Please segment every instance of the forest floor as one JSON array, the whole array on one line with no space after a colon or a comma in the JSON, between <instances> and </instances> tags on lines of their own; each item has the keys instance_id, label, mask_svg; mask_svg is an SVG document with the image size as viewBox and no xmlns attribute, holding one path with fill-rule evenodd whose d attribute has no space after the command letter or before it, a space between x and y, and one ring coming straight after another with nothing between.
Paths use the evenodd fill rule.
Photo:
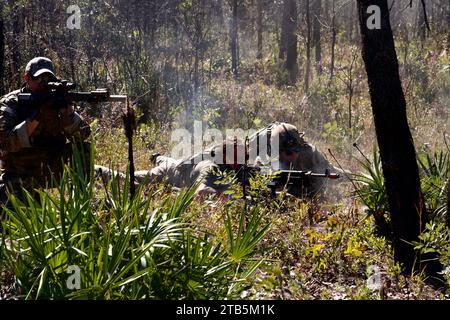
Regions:
<instances>
[{"instance_id":1,"label":"forest floor","mask_svg":"<svg viewBox=\"0 0 450 320\"><path fill-rule=\"evenodd\" d=\"M270 230L258 247L259 254L256 258L264 259L264 262L241 293L239 298L246 299L269 300L273 299L290 300L310 300L314 299L337 300L450 300L450 292L434 287L427 282L424 275L405 276L401 274L399 266L393 262L391 246L387 240L376 235L372 219L366 217L361 206L348 195L349 186L339 186L335 192L343 195L340 201L313 203L286 197L279 197L277 208L267 208L266 221L271 224ZM214 198L193 204L191 222L199 228L209 230L211 234L219 235L223 230L217 227L217 221L223 219L225 202ZM3 269L1 277L3 281L0 291L0 299L23 299L22 295L15 290L12 275Z\"/></svg>"},{"instance_id":2,"label":"forest floor","mask_svg":"<svg viewBox=\"0 0 450 320\"><path fill-rule=\"evenodd\" d=\"M399 299L403 300L430 299L450 299L450 292L438 286L431 285L424 275L405 276L401 274L399 266L394 263L391 245L384 237L377 237L372 219L364 214L364 208L349 194L350 186L343 184L332 191L341 195L340 200L336 201L336 194L333 195L334 201L321 203L295 200L290 197L280 198L279 207L268 214L272 227L260 246L261 256L267 263L258 271L252 283L241 294L242 299L269 299L304 300L315 299L338 300ZM212 209L206 209L196 220L199 226L213 228L222 214L212 202Z\"/></svg>"}]
</instances>

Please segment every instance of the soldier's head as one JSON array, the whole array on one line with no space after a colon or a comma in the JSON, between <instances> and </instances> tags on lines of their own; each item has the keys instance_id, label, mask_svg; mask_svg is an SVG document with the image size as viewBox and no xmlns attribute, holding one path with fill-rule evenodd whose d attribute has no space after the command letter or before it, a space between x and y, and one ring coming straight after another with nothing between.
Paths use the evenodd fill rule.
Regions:
<instances>
[{"instance_id":1,"label":"soldier's head","mask_svg":"<svg viewBox=\"0 0 450 320\"><path fill-rule=\"evenodd\" d=\"M24 79L27 85L31 92L36 93L44 93L49 90L46 85L49 82L56 80L54 65L50 59L43 57L36 57L31 60L28 63L25 70Z\"/></svg>"},{"instance_id":2,"label":"soldier's head","mask_svg":"<svg viewBox=\"0 0 450 320\"><path fill-rule=\"evenodd\" d=\"M287 163L293 163L298 159L301 146L304 142L299 133L296 127L290 124L284 123L280 123L275 126L272 130L271 137L272 135L272 142L274 139L278 139L279 151L279 156L280 162Z\"/></svg>"}]
</instances>

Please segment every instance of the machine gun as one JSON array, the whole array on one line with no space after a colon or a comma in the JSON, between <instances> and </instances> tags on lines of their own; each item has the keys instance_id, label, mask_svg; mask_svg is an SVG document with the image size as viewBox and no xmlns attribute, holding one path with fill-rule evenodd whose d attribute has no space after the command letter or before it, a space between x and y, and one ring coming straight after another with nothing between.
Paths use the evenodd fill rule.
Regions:
<instances>
[{"instance_id":1,"label":"machine gun","mask_svg":"<svg viewBox=\"0 0 450 320\"><path fill-rule=\"evenodd\" d=\"M316 173L311 171L291 170L280 170L272 172L273 171L265 167L246 166L239 169L235 176L239 183L248 185L250 177L255 176L255 174L261 174L269 178L267 186L270 190L272 196L275 196L276 192L279 188L286 188L289 186L297 185L302 186L306 179L314 178L313 179L319 178L336 180L340 178L340 174L331 172L327 169L324 173Z\"/></svg>"},{"instance_id":2,"label":"machine gun","mask_svg":"<svg viewBox=\"0 0 450 320\"><path fill-rule=\"evenodd\" d=\"M316 173L311 171L291 170L280 170L275 173L274 179L270 182L268 186L274 196L277 189L281 187L287 188L289 186L297 185L301 187L304 187L305 180L310 179L322 179L330 179L335 180L340 178L340 175L337 173L331 173L329 169L325 169L325 173ZM306 180L306 184L308 183Z\"/></svg>"},{"instance_id":3,"label":"machine gun","mask_svg":"<svg viewBox=\"0 0 450 320\"><path fill-rule=\"evenodd\" d=\"M65 80L54 82L50 82L45 86L49 89L47 93L18 93L18 103L38 105L51 100L54 104L55 108L63 108L75 102L81 102L81 101L90 103L111 102L127 102L127 95L110 95L107 89L98 89L88 92L79 92L71 91L76 88L76 84L69 82Z\"/></svg>"}]
</instances>

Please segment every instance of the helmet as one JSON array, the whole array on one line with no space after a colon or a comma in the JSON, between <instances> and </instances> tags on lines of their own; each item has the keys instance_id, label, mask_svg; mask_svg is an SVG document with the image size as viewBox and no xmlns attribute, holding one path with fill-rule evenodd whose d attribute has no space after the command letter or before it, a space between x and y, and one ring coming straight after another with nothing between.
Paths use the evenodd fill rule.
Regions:
<instances>
[{"instance_id":1,"label":"helmet","mask_svg":"<svg viewBox=\"0 0 450 320\"><path fill-rule=\"evenodd\" d=\"M302 137L303 133L300 134L295 126L287 123L280 123L273 126L271 134L272 139L279 138L279 146L280 152L286 151L289 152L300 152L301 147L305 142Z\"/></svg>"}]
</instances>

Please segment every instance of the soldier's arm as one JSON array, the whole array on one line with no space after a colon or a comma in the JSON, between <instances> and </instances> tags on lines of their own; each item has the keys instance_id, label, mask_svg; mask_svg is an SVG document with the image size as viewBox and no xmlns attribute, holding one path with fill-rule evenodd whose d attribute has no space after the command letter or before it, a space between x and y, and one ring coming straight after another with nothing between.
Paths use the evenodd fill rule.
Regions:
<instances>
[{"instance_id":1,"label":"soldier's arm","mask_svg":"<svg viewBox=\"0 0 450 320\"><path fill-rule=\"evenodd\" d=\"M163 166L159 166L155 167L150 170L144 170L136 171L135 174L135 178L136 182L140 184L144 183L146 184L157 183L161 182L166 178L168 174L167 169Z\"/></svg>"},{"instance_id":2,"label":"soldier's arm","mask_svg":"<svg viewBox=\"0 0 450 320\"><path fill-rule=\"evenodd\" d=\"M310 170L317 173L323 173L327 169L333 170L334 167L328 160L313 144L308 143L302 147L299 154L299 158L296 164L295 169L308 171Z\"/></svg>"},{"instance_id":3,"label":"soldier's arm","mask_svg":"<svg viewBox=\"0 0 450 320\"><path fill-rule=\"evenodd\" d=\"M219 167L214 163L210 161L206 160L201 162L196 166L191 174L191 181L194 183L199 183L199 185L196 193L201 195L202 194L216 194L224 192L228 189L229 185L218 183L222 179L218 173Z\"/></svg>"},{"instance_id":4,"label":"soldier's arm","mask_svg":"<svg viewBox=\"0 0 450 320\"><path fill-rule=\"evenodd\" d=\"M75 112L73 106L69 107L61 110L60 111L62 117L63 125L63 129L66 136L68 139L75 138L85 140L90 136L90 129L89 125L82 117L82 116Z\"/></svg>"},{"instance_id":5,"label":"soldier's arm","mask_svg":"<svg viewBox=\"0 0 450 320\"><path fill-rule=\"evenodd\" d=\"M3 100L0 103L0 139L3 151L16 152L22 149L31 147L30 138L31 135L39 124L36 120L27 119L21 122L18 121L18 117L13 106L13 103Z\"/></svg>"},{"instance_id":6,"label":"soldier's arm","mask_svg":"<svg viewBox=\"0 0 450 320\"><path fill-rule=\"evenodd\" d=\"M326 169L331 169L334 167L333 166L328 160L325 156L325 155L320 152L314 145L313 148L313 161L314 167L322 171Z\"/></svg>"}]
</instances>

